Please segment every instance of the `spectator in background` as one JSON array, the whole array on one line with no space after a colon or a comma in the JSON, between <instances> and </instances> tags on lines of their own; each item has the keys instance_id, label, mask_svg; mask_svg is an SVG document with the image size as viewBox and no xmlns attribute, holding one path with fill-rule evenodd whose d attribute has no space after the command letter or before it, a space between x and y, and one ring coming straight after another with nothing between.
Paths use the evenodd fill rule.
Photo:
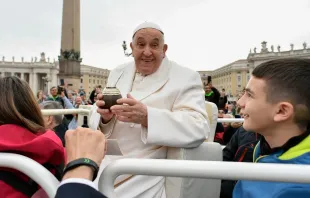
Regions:
<instances>
[{"instance_id":1,"label":"spectator in background","mask_svg":"<svg viewBox=\"0 0 310 198\"><path fill-rule=\"evenodd\" d=\"M241 122L234 122L230 123L223 123L225 130L224 129L223 141L225 145L228 144L228 143L233 135L234 135L237 130L241 127L243 123ZM226 118L235 118L230 114L226 114L225 117ZM243 113L240 113L241 118L244 118Z\"/></svg>"},{"instance_id":2,"label":"spectator in background","mask_svg":"<svg viewBox=\"0 0 310 198\"><path fill-rule=\"evenodd\" d=\"M94 104L95 102L95 96L101 93L101 89L102 89L101 85L96 86L95 88L91 93L89 98L89 102L90 104Z\"/></svg>"},{"instance_id":3,"label":"spectator in background","mask_svg":"<svg viewBox=\"0 0 310 198\"><path fill-rule=\"evenodd\" d=\"M224 88L220 94L219 102L218 109L221 110L225 110L226 109L226 105L228 101L227 98L227 96L225 94L225 90Z\"/></svg>"},{"instance_id":4,"label":"spectator in background","mask_svg":"<svg viewBox=\"0 0 310 198\"><path fill-rule=\"evenodd\" d=\"M205 88L205 100L209 102L215 103L217 106L218 108L219 104L219 99L220 95L219 91L215 88L213 87L211 82L209 82Z\"/></svg>"},{"instance_id":5,"label":"spectator in background","mask_svg":"<svg viewBox=\"0 0 310 198\"><path fill-rule=\"evenodd\" d=\"M43 92L44 91L40 90L38 91L36 97L37 95L37 101L39 104L43 102L44 101L44 97Z\"/></svg>"},{"instance_id":6,"label":"spectator in background","mask_svg":"<svg viewBox=\"0 0 310 198\"><path fill-rule=\"evenodd\" d=\"M233 104L229 104L227 107L227 114L233 115L233 117L234 117L236 113L235 106Z\"/></svg>"},{"instance_id":7,"label":"spectator in background","mask_svg":"<svg viewBox=\"0 0 310 198\"><path fill-rule=\"evenodd\" d=\"M79 96L78 95L75 99L74 109L75 108L79 108L80 105L83 105L83 102L81 97Z\"/></svg>"},{"instance_id":8,"label":"spectator in background","mask_svg":"<svg viewBox=\"0 0 310 198\"><path fill-rule=\"evenodd\" d=\"M67 95L68 93L68 100L69 100L71 104L73 104L75 99L73 96L73 95L72 91L68 91Z\"/></svg>"},{"instance_id":9,"label":"spectator in background","mask_svg":"<svg viewBox=\"0 0 310 198\"><path fill-rule=\"evenodd\" d=\"M87 105L88 104L86 98L86 96L84 92L81 92L80 95L82 103L81 104L83 105Z\"/></svg>"},{"instance_id":10,"label":"spectator in background","mask_svg":"<svg viewBox=\"0 0 310 198\"><path fill-rule=\"evenodd\" d=\"M64 103L61 97L60 98L60 93L58 93L58 90L56 86L53 86L50 90L50 96L46 99L49 101L56 101L60 103L61 103L61 104L64 108Z\"/></svg>"},{"instance_id":11,"label":"spectator in background","mask_svg":"<svg viewBox=\"0 0 310 198\"><path fill-rule=\"evenodd\" d=\"M46 128L51 130L55 131L56 135L61 139L63 146L65 146L65 134L68 129L68 128L63 122L63 115L57 115L49 116L45 115L43 117L45 125ZM40 107L42 109L62 109L62 107L58 102L52 101L46 101L42 103L41 102Z\"/></svg>"},{"instance_id":12,"label":"spectator in background","mask_svg":"<svg viewBox=\"0 0 310 198\"><path fill-rule=\"evenodd\" d=\"M225 129L224 128L223 123L219 122L217 122L217 124L214 138L214 142L216 142L223 145L224 144L223 137ZM225 114L224 110L219 110L218 113L218 118L223 118Z\"/></svg>"}]
</instances>

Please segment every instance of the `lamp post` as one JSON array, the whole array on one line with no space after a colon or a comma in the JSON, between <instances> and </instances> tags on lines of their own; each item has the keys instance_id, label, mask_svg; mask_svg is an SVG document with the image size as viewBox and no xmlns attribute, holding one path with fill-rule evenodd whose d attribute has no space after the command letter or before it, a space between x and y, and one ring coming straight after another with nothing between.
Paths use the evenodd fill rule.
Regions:
<instances>
[{"instance_id":1,"label":"lamp post","mask_svg":"<svg viewBox=\"0 0 310 198\"><path fill-rule=\"evenodd\" d=\"M127 53L126 50L127 50L127 46L126 41L123 41L123 42L122 46L124 51L124 55L128 57L131 56L132 56L132 51L131 53Z\"/></svg>"}]
</instances>

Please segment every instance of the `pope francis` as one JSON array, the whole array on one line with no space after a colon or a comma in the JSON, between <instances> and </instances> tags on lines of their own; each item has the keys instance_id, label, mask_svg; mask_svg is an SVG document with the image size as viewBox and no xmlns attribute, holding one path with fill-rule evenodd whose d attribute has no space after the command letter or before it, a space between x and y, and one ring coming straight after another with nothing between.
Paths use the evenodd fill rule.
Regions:
<instances>
[{"instance_id":1,"label":"pope francis","mask_svg":"<svg viewBox=\"0 0 310 198\"><path fill-rule=\"evenodd\" d=\"M166 159L167 147L178 147L187 148L199 146L206 138L210 130L207 120L207 115L205 107L204 93L200 76L198 73L190 69L179 65L166 57L166 52L168 47L164 40L164 32L157 24L146 22L141 24L134 30L131 44L132 54L134 58L133 62L116 67L110 74L108 80L108 86L116 86L120 91L123 98L117 101L118 105L112 106L110 111L102 108L105 104L103 100L98 100L96 104L98 108L97 111L101 116L101 120L99 126L108 139L116 139L122 152L123 156L115 156L107 155L101 165L101 170L112 161L121 158L139 158ZM166 178L156 176L124 175L117 178L115 182L115 190L117 197L124 198L166 198L164 183ZM97 99L103 99L103 95L99 95Z\"/></svg>"}]
</instances>

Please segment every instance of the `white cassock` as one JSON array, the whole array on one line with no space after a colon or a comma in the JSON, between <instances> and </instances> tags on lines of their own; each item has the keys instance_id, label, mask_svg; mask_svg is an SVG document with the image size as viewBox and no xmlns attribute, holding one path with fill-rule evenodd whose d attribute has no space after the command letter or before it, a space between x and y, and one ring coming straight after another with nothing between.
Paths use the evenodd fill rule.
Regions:
<instances>
[{"instance_id":1,"label":"white cassock","mask_svg":"<svg viewBox=\"0 0 310 198\"><path fill-rule=\"evenodd\" d=\"M117 139L123 156L106 156L101 165L99 175L105 166L114 160L121 158L133 158L166 159L167 147L181 147L186 148L199 146L206 138L210 130L207 120L207 114L205 108L205 104L204 93L200 76L197 72L181 66L164 58L160 67L155 73L144 77L137 73L134 62L122 65L111 71L108 81L108 85L117 87L125 98L129 92L136 99L147 105L148 117L148 128L144 128L140 124L119 122L114 119L107 124L100 124L100 127L108 139ZM165 198L165 178L157 176L124 175L117 178L115 182L115 191L118 198ZM95 183L99 182L97 177Z\"/></svg>"}]
</instances>

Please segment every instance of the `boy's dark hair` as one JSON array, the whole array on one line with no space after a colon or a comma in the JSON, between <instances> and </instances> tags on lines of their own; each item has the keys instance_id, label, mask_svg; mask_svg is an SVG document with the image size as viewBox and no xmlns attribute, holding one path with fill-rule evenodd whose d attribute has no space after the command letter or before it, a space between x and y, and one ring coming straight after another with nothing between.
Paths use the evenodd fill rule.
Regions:
<instances>
[{"instance_id":1,"label":"boy's dark hair","mask_svg":"<svg viewBox=\"0 0 310 198\"><path fill-rule=\"evenodd\" d=\"M285 101L289 102L294 106L295 118L295 122L301 127L307 126L310 120L310 59L288 58L283 59L279 59L273 60L263 63L255 68L252 73L253 76L257 78L262 79L266 81L266 86L267 101L273 103L281 101Z\"/></svg>"}]
</instances>

